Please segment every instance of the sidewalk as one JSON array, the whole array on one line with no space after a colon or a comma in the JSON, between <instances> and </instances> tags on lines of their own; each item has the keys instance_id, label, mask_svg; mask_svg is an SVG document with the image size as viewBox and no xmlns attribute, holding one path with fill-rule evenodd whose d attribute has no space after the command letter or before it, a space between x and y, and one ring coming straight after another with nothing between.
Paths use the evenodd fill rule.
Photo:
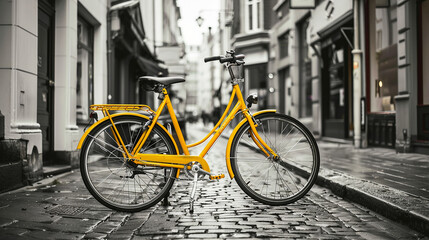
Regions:
<instances>
[{"instance_id":1,"label":"sidewalk","mask_svg":"<svg viewBox=\"0 0 429 240\"><path fill-rule=\"evenodd\" d=\"M316 184L328 188L337 195L362 205L382 215L423 233L429 236L429 156L420 154L398 154L394 149L376 148L355 149L351 144L341 144L318 140L321 159L321 166ZM206 127L197 124L196 129L209 133ZM229 139L228 129L221 136Z\"/></svg>"},{"instance_id":2,"label":"sidewalk","mask_svg":"<svg viewBox=\"0 0 429 240\"><path fill-rule=\"evenodd\" d=\"M321 157L321 167L317 184L329 188L337 195L355 202L383 215L397 222L401 223L421 232L429 236L429 156L420 154L402 154L396 153L394 149L376 148L356 149L352 146L347 144L339 144L322 141L318 141Z\"/></svg>"}]
</instances>

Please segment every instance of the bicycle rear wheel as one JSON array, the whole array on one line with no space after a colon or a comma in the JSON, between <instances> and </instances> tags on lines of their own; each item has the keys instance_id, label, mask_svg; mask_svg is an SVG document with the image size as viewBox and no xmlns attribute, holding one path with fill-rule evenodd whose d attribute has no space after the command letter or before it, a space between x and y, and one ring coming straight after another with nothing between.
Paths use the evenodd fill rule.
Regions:
<instances>
[{"instance_id":1,"label":"bicycle rear wheel","mask_svg":"<svg viewBox=\"0 0 429 240\"><path fill-rule=\"evenodd\" d=\"M81 150L80 161L81 174L84 182L88 190L99 202L108 207L120 211L133 212L142 210L151 207L160 201L169 191L173 183L176 176L177 169L137 165L128 161L121 147L119 148L113 132L113 126L110 120L106 120L91 131L86 138ZM114 117L113 121L126 147L130 153L141 135L148 130L143 130L143 126L148 119L136 116L125 115ZM160 126L155 126L141 150L140 153L163 154L177 154L176 150L172 141L166 132Z\"/></svg>"},{"instance_id":2,"label":"bicycle rear wheel","mask_svg":"<svg viewBox=\"0 0 429 240\"><path fill-rule=\"evenodd\" d=\"M296 201L304 196L310 189L313 185L317 177L320 163L318 147L314 138L305 126L293 118L286 115L274 113L267 113L255 117L257 124L257 130L262 139L273 149L280 158L276 160L271 157L267 157L265 153L253 142L250 126L247 122L239 128L233 140L230 153L231 166L237 182L244 192L254 199L265 204L274 205L285 205Z\"/></svg>"}]
</instances>

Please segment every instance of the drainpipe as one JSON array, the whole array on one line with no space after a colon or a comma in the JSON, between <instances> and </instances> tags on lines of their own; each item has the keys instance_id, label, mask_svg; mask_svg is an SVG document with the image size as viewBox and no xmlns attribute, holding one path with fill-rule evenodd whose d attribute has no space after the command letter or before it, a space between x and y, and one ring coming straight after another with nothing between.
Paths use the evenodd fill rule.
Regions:
<instances>
[{"instance_id":1,"label":"drainpipe","mask_svg":"<svg viewBox=\"0 0 429 240\"><path fill-rule=\"evenodd\" d=\"M353 56L353 114L354 136L354 144L355 148L361 148L361 125L360 127L361 121L361 109L360 104L362 87L361 72L361 56L362 52L360 48L359 37L360 39L359 30L359 24L360 20L359 15L359 0L354 0L354 48L352 52Z\"/></svg>"},{"instance_id":2,"label":"drainpipe","mask_svg":"<svg viewBox=\"0 0 429 240\"><path fill-rule=\"evenodd\" d=\"M107 99L107 103L111 103L111 92L110 92L113 88L112 84L113 74L113 59L112 53L113 49L112 48L111 29L111 13L112 12L108 11L107 16L107 72L108 70L107 79L107 96L106 94Z\"/></svg>"},{"instance_id":3,"label":"drainpipe","mask_svg":"<svg viewBox=\"0 0 429 240\"><path fill-rule=\"evenodd\" d=\"M152 11L153 13L152 18L153 24L152 22L153 30L152 28L153 32L153 54L155 58L157 58L156 47L156 19L155 4L155 0L153 0L152 3L152 9L153 7ZM163 14L163 10L161 13Z\"/></svg>"}]
</instances>

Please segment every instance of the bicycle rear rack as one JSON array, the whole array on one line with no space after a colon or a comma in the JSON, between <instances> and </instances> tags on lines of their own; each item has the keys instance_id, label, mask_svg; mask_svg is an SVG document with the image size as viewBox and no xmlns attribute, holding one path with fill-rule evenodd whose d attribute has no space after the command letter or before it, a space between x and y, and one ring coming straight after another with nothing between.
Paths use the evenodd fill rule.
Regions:
<instances>
[{"instance_id":1,"label":"bicycle rear rack","mask_svg":"<svg viewBox=\"0 0 429 240\"><path fill-rule=\"evenodd\" d=\"M95 111L99 110L97 111L146 111L151 113L155 113L154 112L150 107L146 105L128 104L97 104L95 105L91 105L90 108L91 110Z\"/></svg>"}]
</instances>

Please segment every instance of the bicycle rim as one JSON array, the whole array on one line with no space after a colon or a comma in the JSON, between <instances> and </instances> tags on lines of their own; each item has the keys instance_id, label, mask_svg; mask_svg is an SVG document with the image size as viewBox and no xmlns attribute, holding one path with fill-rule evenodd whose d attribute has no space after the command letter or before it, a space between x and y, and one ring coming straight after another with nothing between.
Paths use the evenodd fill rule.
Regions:
<instances>
[{"instance_id":1,"label":"bicycle rim","mask_svg":"<svg viewBox=\"0 0 429 240\"><path fill-rule=\"evenodd\" d=\"M154 205L158 202L167 194L173 183L177 169L148 166L139 166L127 163L124 152L118 147L110 120L108 120L96 127L88 135L82 148L81 157L81 173L86 186L91 193L99 202L108 207L116 210L132 212L142 210L150 207ZM120 116L113 119L126 148L130 152L144 131L142 127L147 120L139 117L131 116ZM161 128L155 127L139 153L164 154L176 154L174 146L170 138Z\"/></svg>"},{"instance_id":2,"label":"bicycle rim","mask_svg":"<svg viewBox=\"0 0 429 240\"><path fill-rule=\"evenodd\" d=\"M244 124L238 131L233 141L231 149L231 165L238 185L252 198L266 204L273 205L285 205L296 201L305 195L310 189L316 180L320 163L318 147L311 133L298 121L288 116L280 114L265 114L257 117L257 130L262 139L281 157L277 161L271 157L267 157L255 143L252 139L250 127L248 123Z\"/></svg>"}]
</instances>

